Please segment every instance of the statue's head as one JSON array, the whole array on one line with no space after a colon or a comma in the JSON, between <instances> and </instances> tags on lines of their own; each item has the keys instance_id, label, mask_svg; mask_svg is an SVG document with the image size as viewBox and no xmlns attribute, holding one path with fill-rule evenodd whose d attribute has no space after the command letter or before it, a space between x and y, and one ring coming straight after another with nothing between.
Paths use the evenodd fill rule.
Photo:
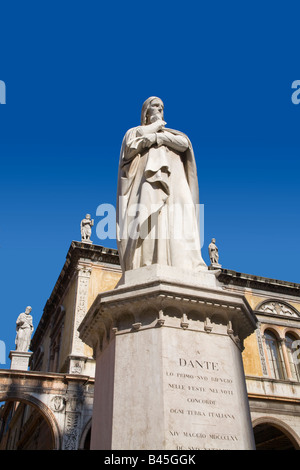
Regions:
<instances>
[{"instance_id":1,"label":"statue's head","mask_svg":"<svg viewBox=\"0 0 300 470\"><path fill-rule=\"evenodd\" d=\"M25 312L25 313L30 314L31 310L32 312L32 307L31 306L27 306Z\"/></svg>"},{"instance_id":2,"label":"statue's head","mask_svg":"<svg viewBox=\"0 0 300 470\"><path fill-rule=\"evenodd\" d=\"M164 119L164 113L163 115L164 106L163 102L160 98L153 96L151 97L150 97L143 103L141 115L141 124L144 125L149 124L158 117L161 119Z\"/></svg>"},{"instance_id":3,"label":"statue's head","mask_svg":"<svg viewBox=\"0 0 300 470\"><path fill-rule=\"evenodd\" d=\"M90 214L86 214L86 219L91 219L91 215Z\"/></svg>"},{"instance_id":4,"label":"statue's head","mask_svg":"<svg viewBox=\"0 0 300 470\"><path fill-rule=\"evenodd\" d=\"M216 242L216 239L214 238L212 238L211 242L214 243Z\"/></svg>"}]
</instances>

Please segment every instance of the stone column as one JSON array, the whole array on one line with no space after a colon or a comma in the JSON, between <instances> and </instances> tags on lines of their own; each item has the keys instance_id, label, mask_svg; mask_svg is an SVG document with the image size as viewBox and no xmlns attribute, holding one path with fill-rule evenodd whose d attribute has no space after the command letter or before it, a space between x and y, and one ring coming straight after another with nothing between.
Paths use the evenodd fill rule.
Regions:
<instances>
[{"instance_id":1,"label":"stone column","mask_svg":"<svg viewBox=\"0 0 300 470\"><path fill-rule=\"evenodd\" d=\"M84 349L85 345L79 337L78 331L78 327L82 321L87 311L88 293L89 281L91 274L91 266L79 265L77 268L77 287L75 307L73 322L73 326L72 343L71 352L69 356L69 372L73 374L80 374L84 373L84 369L86 358Z\"/></svg>"},{"instance_id":2,"label":"stone column","mask_svg":"<svg viewBox=\"0 0 300 470\"><path fill-rule=\"evenodd\" d=\"M262 371L262 372L264 376L268 376L267 361L266 363L265 349L263 341L263 339L260 328L261 326L260 322L257 323L256 335L259 353Z\"/></svg>"},{"instance_id":3,"label":"stone column","mask_svg":"<svg viewBox=\"0 0 300 470\"><path fill-rule=\"evenodd\" d=\"M74 395L66 398L65 423L63 435L63 441L62 450L77 450L78 448L80 434L82 430L81 421L81 407L83 399L79 397L77 397L75 393Z\"/></svg>"},{"instance_id":4,"label":"stone column","mask_svg":"<svg viewBox=\"0 0 300 470\"><path fill-rule=\"evenodd\" d=\"M282 351L283 359L283 363L284 369L285 367L284 374L288 376L286 377L290 380L293 380L292 372L291 372L288 354L286 346L286 342L285 338L280 338L280 342Z\"/></svg>"},{"instance_id":5,"label":"stone column","mask_svg":"<svg viewBox=\"0 0 300 470\"><path fill-rule=\"evenodd\" d=\"M94 348L96 359L96 372L91 449L146 449L150 450L217 449L255 449L241 353L244 339L253 332L256 326L256 319L246 299L240 294L224 291L211 270L194 276L172 268L164 268L155 265L126 273L117 289L101 294L79 328L81 339Z\"/></svg>"}]
</instances>

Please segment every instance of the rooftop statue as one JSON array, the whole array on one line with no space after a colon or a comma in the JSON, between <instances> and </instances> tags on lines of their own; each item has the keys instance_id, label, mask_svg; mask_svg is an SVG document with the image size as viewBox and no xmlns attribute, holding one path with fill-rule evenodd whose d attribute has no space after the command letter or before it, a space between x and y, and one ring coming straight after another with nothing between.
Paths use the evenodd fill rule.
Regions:
<instances>
[{"instance_id":1,"label":"rooftop statue","mask_svg":"<svg viewBox=\"0 0 300 470\"><path fill-rule=\"evenodd\" d=\"M33 330L33 319L31 315L32 307L28 306L25 311L18 316L16 323L16 329L17 331L15 343L16 343L16 351L28 352L30 345L31 337Z\"/></svg>"},{"instance_id":2,"label":"rooftop statue","mask_svg":"<svg viewBox=\"0 0 300 470\"><path fill-rule=\"evenodd\" d=\"M94 224L94 220L92 219L90 214L86 214L86 216L81 222L80 229L81 227L81 241L84 242L92 243L90 239L91 235L92 227Z\"/></svg>"},{"instance_id":3,"label":"rooftop statue","mask_svg":"<svg viewBox=\"0 0 300 470\"><path fill-rule=\"evenodd\" d=\"M210 242L208 249L212 268L213 267L221 267L221 265L219 263L219 254L218 249L216 245L216 239L214 238L212 238L211 243Z\"/></svg>"}]
</instances>

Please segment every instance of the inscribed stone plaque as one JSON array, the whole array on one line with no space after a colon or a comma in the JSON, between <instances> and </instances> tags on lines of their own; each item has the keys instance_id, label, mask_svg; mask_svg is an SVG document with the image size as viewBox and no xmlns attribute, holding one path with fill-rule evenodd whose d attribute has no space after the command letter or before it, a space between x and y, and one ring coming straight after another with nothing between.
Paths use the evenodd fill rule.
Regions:
<instances>
[{"instance_id":1,"label":"inscribed stone plaque","mask_svg":"<svg viewBox=\"0 0 300 470\"><path fill-rule=\"evenodd\" d=\"M236 346L228 336L208 334L190 331L168 330L163 331L169 337L163 342L164 356L164 375L165 419L167 448L180 450L185 449L197 450L206 449L240 449L245 448L245 439L248 420L246 410L245 395L240 391L244 386L243 372L241 367L239 354Z\"/></svg>"}]
</instances>

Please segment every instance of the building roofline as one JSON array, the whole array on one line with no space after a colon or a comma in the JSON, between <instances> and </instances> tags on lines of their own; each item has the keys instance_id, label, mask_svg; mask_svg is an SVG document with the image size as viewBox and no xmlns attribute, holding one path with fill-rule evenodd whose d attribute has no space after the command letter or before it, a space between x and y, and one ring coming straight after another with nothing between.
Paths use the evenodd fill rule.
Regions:
<instances>
[{"instance_id":1,"label":"building roofline","mask_svg":"<svg viewBox=\"0 0 300 470\"><path fill-rule=\"evenodd\" d=\"M94 262L101 262L113 265L120 266L119 261L119 257L117 249L107 248L103 246L76 241L72 241L66 256L66 260L54 287L44 307L42 316L32 339L31 345L34 351L38 343L41 336L47 327L52 314L54 314L60 303L63 295L68 284L73 276L79 260L84 259ZM217 279L225 285L230 285L285 294L291 295L300 296L300 284L243 273L232 270L221 268L221 272Z\"/></svg>"},{"instance_id":2,"label":"building roofline","mask_svg":"<svg viewBox=\"0 0 300 470\"><path fill-rule=\"evenodd\" d=\"M103 246L85 243L84 242L72 241L66 256L66 260L53 289L50 296L45 304L41 318L31 341L32 350L35 350L39 342L39 339L46 329L50 319L57 309L61 302L62 297L68 284L73 276L79 260L84 259L94 262L101 262L119 266L119 258L117 249L103 247Z\"/></svg>"},{"instance_id":3,"label":"building roofline","mask_svg":"<svg viewBox=\"0 0 300 470\"><path fill-rule=\"evenodd\" d=\"M296 283L259 276L243 273L232 270L222 268L218 280L227 285L234 285L249 288L261 290L268 290L268 291L292 295L300 296L300 284Z\"/></svg>"}]
</instances>

